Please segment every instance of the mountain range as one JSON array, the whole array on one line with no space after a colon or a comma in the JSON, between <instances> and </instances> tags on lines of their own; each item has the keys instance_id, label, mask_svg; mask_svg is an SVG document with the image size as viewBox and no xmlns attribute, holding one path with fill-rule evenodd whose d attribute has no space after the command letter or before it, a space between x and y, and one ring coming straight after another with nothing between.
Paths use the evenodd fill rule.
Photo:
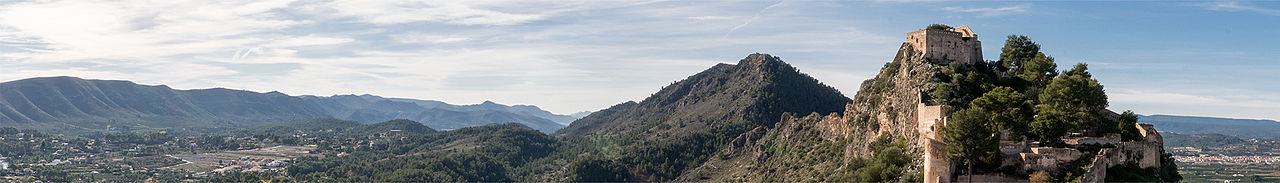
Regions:
<instances>
[{"instance_id":1,"label":"mountain range","mask_svg":"<svg viewBox=\"0 0 1280 183\"><path fill-rule=\"evenodd\" d=\"M177 90L164 86L147 86L125 81L89 80L70 77L36 78L0 83L0 124L67 132L149 131L223 128L256 135L313 134L319 140L348 141L352 139L324 139L337 134L353 135L374 140L342 145L322 143L316 146L341 149L341 153L297 160L296 171L281 172L300 180L339 182L430 182L434 181L537 182L652 182L665 181L688 182L814 182L847 181L858 182L919 181L925 176L920 164L928 149L919 143L918 109L931 101L933 91L945 90L946 72L964 66L935 64L905 42L893 60L885 65L876 77L865 81L852 99L772 55L753 53L733 64L722 63L669 85L640 101L627 101L576 119L569 115L557 115L532 106L507 106L492 102L470 105L453 105L438 101L380 97L372 95L292 96L277 92L262 93L227 89ZM1143 116L1146 120L1167 121L1157 116Z\"/></svg>"},{"instance_id":2,"label":"mountain range","mask_svg":"<svg viewBox=\"0 0 1280 183\"><path fill-rule=\"evenodd\" d=\"M507 106L488 101L473 105L454 105L438 101L380 97L371 95L293 96L274 91L265 93L221 88L188 90L177 90L164 85L141 85L128 81L83 79L63 76L25 79L0 83L0 124L74 134L81 132L144 131L158 131L165 130L178 132L250 126L294 120L330 117L367 123L381 122L396 119L408 119L420 122L431 128L444 130L498 123L517 123L549 134L577 118L571 116L554 114L529 105Z\"/></svg>"},{"instance_id":3,"label":"mountain range","mask_svg":"<svg viewBox=\"0 0 1280 183\"><path fill-rule=\"evenodd\" d=\"M1139 117L1139 122L1153 124L1162 132L1170 132L1182 134L1218 134L1243 138L1273 138L1280 137L1280 122L1272 120L1246 119L1219 118L1213 117L1180 116L1168 115L1144 115Z\"/></svg>"}]
</instances>

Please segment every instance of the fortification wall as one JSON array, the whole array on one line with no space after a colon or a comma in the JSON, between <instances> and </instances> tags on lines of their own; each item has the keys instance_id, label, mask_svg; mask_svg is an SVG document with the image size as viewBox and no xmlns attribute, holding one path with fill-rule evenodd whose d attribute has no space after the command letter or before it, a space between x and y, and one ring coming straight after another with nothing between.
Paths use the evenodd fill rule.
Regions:
<instances>
[{"instance_id":1,"label":"fortification wall","mask_svg":"<svg viewBox=\"0 0 1280 183\"><path fill-rule=\"evenodd\" d=\"M1145 141L1150 142L1162 144L1162 136L1158 134L1158 133L1155 129L1153 124L1135 124L1135 126L1138 130L1140 134L1144 139Z\"/></svg>"},{"instance_id":2,"label":"fortification wall","mask_svg":"<svg viewBox=\"0 0 1280 183\"><path fill-rule=\"evenodd\" d=\"M931 140L940 140L942 139L939 133L941 127L945 125L944 110L943 106L928 106L920 102L917 107L917 123L919 132L921 135L922 139ZM925 145L924 140L921 145Z\"/></svg>"},{"instance_id":3,"label":"fortification wall","mask_svg":"<svg viewBox=\"0 0 1280 183\"><path fill-rule=\"evenodd\" d=\"M1086 173L1081 176L1080 181L1082 183L1098 183L1105 182L1106 172L1110 165L1110 159L1107 157L1112 155L1112 149L1101 149L1097 155L1095 156L1088 169Z\"/></svg>"},{"instance_id":4,"label":"fortification wall","mask_svg":"<svg viewBox=\"0 0 1280 183\"><path fill-rule=\"evenodd\" d=\"M924 157L923 166L924 182L928 183L945 182L950 182L952 173L951 166L951 162L946 156L946 144L942 141L942 137L939 130L946 124L945 106L928 106L922 103L919 103L916 111L918 130L920 134L920 143L924 150Z\"/></svg>"},{"instance_id":5,"label":"fortification wall","mask_svg":"<svg viewBox=\"0 0 1280 183\"><path fill-rule=\"evenodd\" d=\"M942 141L934 140L928 140L927 145L923 146L925 149L925 155L923 165L924 182L929 183L946 182L950 182L952 173L951 167L952 167L951 161L946 156L946 145Z\"/></svg>"},{"instance_id":6,"label":"fortification wall","mask_svg":"<svg viewBox=\"0 0 1280 183\"><path fill-rule=\"evenodd\" d=\"M966 25L948 30L923 29L908 33L906 43L927 62L935 64L949 64L953 62L971 63L981 60L981 46L973 32ZM952 163L946 156L946 146L940 131L948 119L945 114L946 106L942 105L934 106L928 106L917 99L917 107L915 112L917 129L919 137L919 146L922 147L924 159L923 166L924 182L950 182L952 173Z\"/></svg>"}]
</instances>

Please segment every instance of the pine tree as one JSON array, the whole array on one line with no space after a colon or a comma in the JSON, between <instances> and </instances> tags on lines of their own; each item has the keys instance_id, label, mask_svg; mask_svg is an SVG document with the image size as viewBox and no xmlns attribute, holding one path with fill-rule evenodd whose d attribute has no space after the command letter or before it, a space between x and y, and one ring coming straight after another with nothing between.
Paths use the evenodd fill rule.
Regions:
<instances>
[{"instance_id":1,"label":"pine tree","mask_svg":"<svg viewBox=\"0 0 1280 183\"><path fill-rule=\"evenodd\" d=\"M1028 125L1032 120L1034 113L1032 103L1026 96L1008 87L997 87L979 97L971 102L970 107L975 108L980 108L987 112L986 116L998 127L997 130L1009 129L1012 135L1019 136L1026 135L1028 129Z\"/></svg>"},{"instance_id":2,"label":"pine tree","mask_svg":"<svg viewBox=\"0 0 1280 183\"><path fill-rule=\"evenodd\" d=\"M1027 36L1021 35L1009 35L1000 55L1000 66L1008 72L1006 73L1020 73L1022 67L1024 62L1030 60L1036 56L1040 49L1040 45L1030 40Z\"/></svg>"},{"instance_id":3,"label":"pine tree","mask_svg":"<svg viewBox=\"0 0 1280 183\"><path fill-rule=\"evenodd\" d=\"M988 112L980 108L970 108L954 112L950 117L946 125L942 130L944 140L947 144L947 156L951 159L967 166L970 177L970 183L972 180L973 170L975 166L983 167L997 164L1000 159L999 156L998 136L993 132L994 126L987 116Z\"/></svg>"},{"instance_id":4,"label":"pine tree","mask_svg":"<svg viewBox=\"0 0 1280 183\"><path fill-rule=\"evenodd\" d=\"M1034 121L1031 125L1033 133L1040 137L1041 142L1052 144L1060 143L1059 137L1071 131L1082 130L1087 133L1097 133L1101 128L1108 103L1103 86L1099 84L1096 80L1092 79L1086 70L1088 66L1078 63L1077 67L1060 76L1054 78L1039 97L1040 104L1036 106L1037 114Z\"/></svg>"}]
</instances>

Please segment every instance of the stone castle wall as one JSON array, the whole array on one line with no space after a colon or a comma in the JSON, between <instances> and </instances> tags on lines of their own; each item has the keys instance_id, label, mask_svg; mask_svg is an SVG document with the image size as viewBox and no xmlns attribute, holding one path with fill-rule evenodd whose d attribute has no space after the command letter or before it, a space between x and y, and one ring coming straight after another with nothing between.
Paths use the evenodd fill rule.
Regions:
<instances>
[{"instance_id":1,"label":"stone castle wall","mask_svg":"<svg viewBox=\"0 0 1280 183\"><path fill-rule=\"evenodd\" d=\"M923 53L926 58L937 64L948 64L951 62L959 62L969 64L982 61L981 45L976 36L966 25L948 30L924 29L911 32L907 36L907 42L913 45L916 51Z\"/></svg>"},{"instance_id":2,"label":"stone castle wall","mask_svg":"<svg viewBox=\"0 0 1280 183\"><path fill-rule=\"evenodd\" d=\"M946 156L946 145L943 141L939 130L946 124L945 106L928 106L919 102L917 109L917 129L920 134L920 143L924 150L923 172L924 176L924 182L928 183L945 182L950 182L952 173L951 166L951 162Z\"/></svg>"},{"instance_id":3,"label":"stone castle wall","mask_svg":"<svg viewBox=\"0 0 1280 183\"><path fill-rule=\"evenodd\" d=\"M970 64L981 60L981 46L974 33L966 25L948 30L940 30L924 29L908 33L906 43L911 45L912 49L928 62L936 64L948 64L955 62ZM945 105L930 106L917 99L917 106L915 111L917 130L919 137L919 145L923 151L923 164L924 183L951 182L953 164L946 156L946 146L940 131L947 121Z\"/></svg>"}]
</instances>

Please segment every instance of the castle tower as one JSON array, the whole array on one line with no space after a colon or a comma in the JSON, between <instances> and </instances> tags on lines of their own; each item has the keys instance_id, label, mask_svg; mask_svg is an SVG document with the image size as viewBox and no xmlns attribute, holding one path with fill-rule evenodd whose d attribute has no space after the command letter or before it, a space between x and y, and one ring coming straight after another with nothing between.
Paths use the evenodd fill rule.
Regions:
<instances>
[{"instance_id":1,"label":"castle tower","mask_svg":"<svg viewBox=\"0 0 1280 183\"><path fill-rule=\"evenodd\" d=\"M967 26L944 29L932 29L928 28L915 31L908 33L906 42L911 44L917 52L924 53L924 57L932 63L939 64L949 64L953 62L957 62L965 64L970 64L982 61L981 43L977 38L976 34Z\"/></svg>"},{"instance_id":2,"label":"castle tower","mask_svg":"<svg viewBox=\"0 0 1280 183\"><path fill-rule=\"evenodd\" d=\"M920 144L924 151L923 170L924 182L929 183L950 182L952 173L951 169L952 165L950 159L946 157L946 145L940 132L941 128L946 125L946 107L941 105L935 106L930 106L920 103L917 108L917 129L920 134Z\"/></svg>"}]
</instances>

